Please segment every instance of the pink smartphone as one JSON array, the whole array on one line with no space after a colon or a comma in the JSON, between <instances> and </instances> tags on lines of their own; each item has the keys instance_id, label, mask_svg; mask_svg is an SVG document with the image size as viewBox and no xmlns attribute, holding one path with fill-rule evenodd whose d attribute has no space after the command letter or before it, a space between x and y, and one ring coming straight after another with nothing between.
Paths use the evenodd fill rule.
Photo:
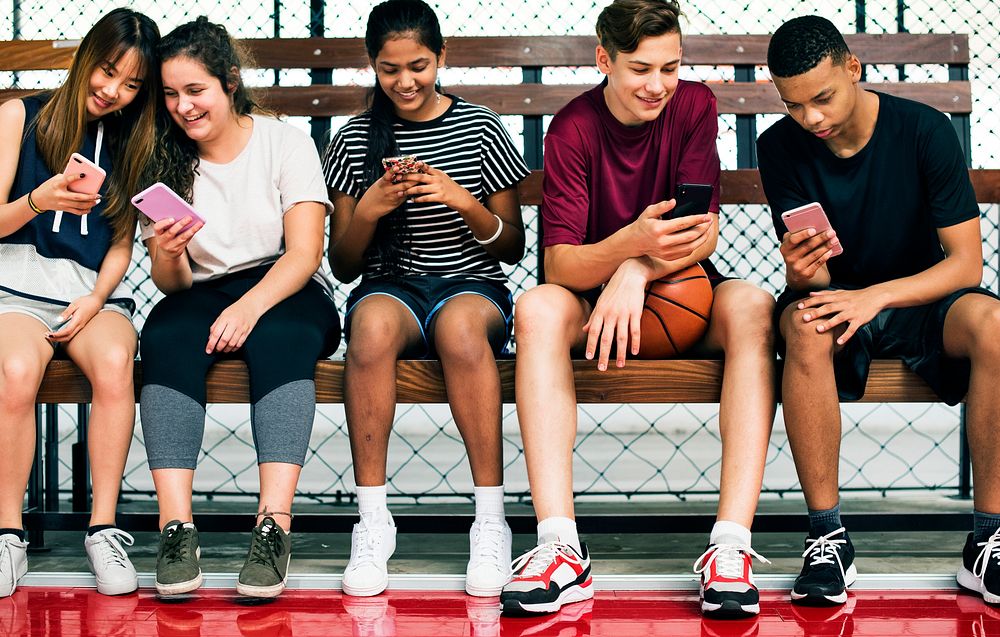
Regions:
<instances>
[{"instance_id":1,"label":"pink smartphone","mask_svg":"<svg viewBox=\"0 0 1000 637\"><path fill-rule=\"evenodd\" d=\"M188 224L181 230L185 231L197 223L205 223L203 219L197 214L191 206L172 190L162 183L158 182L133 197L131 203L149 218L155 222L168 218L172 218L179 221L186 216L190 216L192 221Z\"/></svg>"},{"instance_id":2,"label":"pink smartphone","mask_svg":"<svg viewBox=\"0 0 1000 637\"><path fill-rule=\"evenodd\" d=\"M783 212L781 218L789 232L797 232L809 228L813 228L820 233L833 229L821 205L817 201ZM843 252L842 246L838 243L832 250L832 256L837 256Z\"/></svg>"},{"instance_id":3,"label":"pink smartphone","mask_svg":"<svg viewBox=\"0 0 1000 637\"><path fill-rule=\"evenodd\" d=\"M97 194L106 177L106 171L85 157L77 153L73 153L64 171L64 176L76 175L80 178L69 184L68 189L72 192L84 194Z\"/></svg>"}]
</instances>

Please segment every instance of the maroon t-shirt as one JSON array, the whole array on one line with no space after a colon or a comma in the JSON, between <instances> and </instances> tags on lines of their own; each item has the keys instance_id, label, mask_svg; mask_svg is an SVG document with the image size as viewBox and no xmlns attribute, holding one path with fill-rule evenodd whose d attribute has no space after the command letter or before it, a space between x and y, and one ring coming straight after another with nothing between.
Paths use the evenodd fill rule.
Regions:
<instances>
[{"instance_id":1,"label":"maroon t-shirt","mask_svg":"<svg viewBox=\"0 0 1000 637\"><path fill-rule=\"evenodd\" d=\"M705 84L682 80L657 120L636 126L627 126L618 121L608 109L603 92L606 82L575 98L555 115L545 137L543 196L541 209L544 247L562 244L577 245L597 243L634 221L647 206L673 197L678 183L712 184L715 188L709 210L716 213L719 209L720 162L716 145L718 126L716 98ZM719 273L706 259L702 263L710 277L717 278Z\"/></svg>"}]
</instances>

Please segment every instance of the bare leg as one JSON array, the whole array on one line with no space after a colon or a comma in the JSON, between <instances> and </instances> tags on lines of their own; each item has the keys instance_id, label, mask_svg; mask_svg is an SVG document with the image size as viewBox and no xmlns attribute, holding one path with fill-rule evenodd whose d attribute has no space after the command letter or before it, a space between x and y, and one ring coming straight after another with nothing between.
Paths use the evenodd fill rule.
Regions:
<instances>
[{"instance_id":1,"label":"bare leg","mask_svg":"<svg viewBox=\"0 0 1000 637\"><path fill-rule=\"evenodd\" d=\"M286 533L291 531L291 517L280 513L291 513L295 491L301 471L301 466L289 463L268 462L258 465L260 482L260 498L256 520L256 524L260 524L265 514L272 514L275 521Z\"/></svg>"},{"instance_id":2,"label":"bare leg","mask_svg":"<svg viewBox=\"0 0 1000 637\"><path fill-rule=\"evenodd\" d=\"M782 384L783 413L792 454L808 508L812 510L823 510L835 507L839 500L839 468L841 433L841 418L833 366L834 344L842 329L818 334L814 323L805 323L801 318L805 312L797 309L793 302L782 314L779 326L787 344Z\"/></svg>"},{"instance_id":3,"label":"bare leg","mask_svg":"<svg viewBox=\"0 0 1000 637\"><path fill-rule=\"evenodd\" d=\"M159 510L159 527L161 531L170 521L177 520L183 522L193 522L192 501L194 470L175 468L151 470L152 472Z\"/></svg>"},{"instance_id":4,"label":"bare leg","mask_svg":"<svg viewBox=\"0 0 1000 637\"><path fill-rule=\"evenodd\" d=\"M771 295L745 281L731 280L721 284L716 288L706 345L711 349L724 351L725 363L720 409L720 430L722 441L722 463L718 519L736 522L747 528L751 526L759 497L768 444L776 408L774 389L774 354L771 324L774 300Z\"/></svg>"},{"instance_id":5,"label":"bare leg","mask_svg":"<svg viewBox=\"0 0 1000 637\"><path fill-rule=\"evenodd\" d=\"M4 456L0 466L0 527L23 529L22 510L36 443L34 413L35 399L47 364L53 356L53 348L44 337L48 329L41 321L23 314L7 313L0 315L0 442L3 446Z\"/></svg>"},{"instance_id":6,"label":"bare leg","mask_svg":"<svg viewBox=\"0 0 1000 637\"><path fill-rule=\"evenodd\" d=\"M90 525L115 524L115 513L121 484L135 423L135 396L133 382L133 364L137 347L136 332L130 320L115 312L101 311L67 344L67 353L82 370L92 385L93 396L89 429L89 451L93 489L93 503Z\"/></svg>"},{"instance_id":7,"label":"bare leg","mask_svg":"<svg viewBox=\"0 0 1000 637\"><path fill-rule=\"evenodd\" d=\"M948 356L968 358L971 364L970 386L967 396L967 430L972 458L975 489L974 502L976 510L986 513L1000 514L1000 438L997 434L1000 423L1000 395L996 388L996 379L1000 377L1000 302L983 294L967 294L956 301L948 312L944 327L944 346Z\"/></svg>"},{"instance_id":8,"label":"bare leg","mask_svg":"<svg viewBox=\"0 0 1000 637\"><path fill-rule=\"evenodd\" d=\"M482 296L467 294L453 298L440 310L431 328L436 348L441 360L449 402L455 420L466 446L475 486L498 486L503 484L501 429L502 406L500 379L494 355L490 343L500 341L505 335L503 318L494 304Z\"/></svg>"},{"instance_id":9,"label":"bare leg","mask_svg":"<svg viewBox=\"0 0 1000 637\"><path fill-rule=\"evenodd\" d=\"M349 432L356 484L360 486L377 486L385 484L388 443L396 405L396 362L402 355L419 347L422 343L419 327L412 313L398 301L385 295L373 295L359 302L351 314L351 338L347 349L344 382L346 416Z\"/></svg>"},{"instance_id":10,"label":"bare leg","mask_svg":"<svg viewBox=\"0 0 1000 637\"><path fill-rule=\"evenodd\" d=\"M518 346L515 379L518 415L524 448L530 487L537 520L553 517L574 518L572 478L572 454L577 428L577 407L570 351L583 346L585 340L582 328L590 312L589 304L568 290L557 285L545 284L528 291L518 298L515 314L515 332Z\"/></svg>"}]
</instances>

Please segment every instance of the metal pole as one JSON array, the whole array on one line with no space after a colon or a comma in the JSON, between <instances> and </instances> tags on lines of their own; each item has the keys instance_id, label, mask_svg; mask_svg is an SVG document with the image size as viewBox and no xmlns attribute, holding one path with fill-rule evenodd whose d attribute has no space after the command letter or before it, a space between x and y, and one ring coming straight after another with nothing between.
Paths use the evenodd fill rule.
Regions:
<instances>
[{"instance_id":1,"label":"metal pole","mask_svg":"<svg viewBox=\"0 0 1000 637\"><path fill-rule=\"evenodd\" d=\"M325 37L325 0L309 0L310 12L310 22L309 31L310 37ZM322 152L329 138L331 129L331 122L330 117L321 117L317 116L310 119L311 135L316 146ZM312 85L328 85L332 83L332 77L333 73L331 69L310 69L310 81Z\"/></svg>"},{"instance_id":2,"label":"metal pole","mask_svg":"<svg viewBox=\"0 0 1000 637\"><path fill-rule=\"evenodd\" d=\"M536 115L525 115L523 120L524 159L528 167L533 170L542 169L543 145L543 117ZM538 285L544 283L544 261L542 247L542 233L541 216L539 211L537 218L536 237L537 235L536 252L537 258L536 275ZM522 83L527 84L542 84L542 67L522 67Z\"/></svg>"},{"instance_id":3,"label":"metal pole","mask_svg":"<svg viewBox=\"0 0 1000 637\"><path fill-rule=\"evenodd\" d=\"M906 33L907 31L905 24L905 20L906 4L905 0L897 0L897 15L896 19L897 31L900 33ZM899 76L898 82L904 82L906 79L905 65L898 65L897 68Z\"/></svg>"},{"instance_id":4,"label":"metal pole","mask_svg":"<svg viewBox=\"0 0 1000 637\"><path fill-rule=\"evenodd\" d=\"M756 115L736 115L737 168L757 168L756 144L757 131L756 122ZM748 65L737 65L734 70L736 83L755 83L755 67Z\"/></svg>"},{"instance_id":5,"label":"metal pole","mask_svg":"<svg viewBox=\"0 0 1000 637\"><path fill-rule=\"evenodd\" d=\"M856 18L856 33L865 33L867 29L866 0L855 0ZM866 66L862 64L862 70L861 81L866 81Z\"/></svg>"}]
</instances>

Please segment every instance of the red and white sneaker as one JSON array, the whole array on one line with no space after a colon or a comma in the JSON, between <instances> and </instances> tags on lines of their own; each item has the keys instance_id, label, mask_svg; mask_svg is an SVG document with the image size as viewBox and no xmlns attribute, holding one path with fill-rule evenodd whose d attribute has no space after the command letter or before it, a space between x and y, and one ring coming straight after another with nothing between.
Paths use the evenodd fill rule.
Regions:
<instances>
[{"instance_id":1,"label":"red and white sneaker","mask_svg":"<svg viewBox=\"0 0 1000 637\"><path fill-rule=\"evenodd\" d=\"M758 590L754 583L752 568L752 558L756 558L764 563L771 563L746 545L723 543L710 545L707 549L694 563L694 572L701 575L700 592L702 612L707 616L723 618L736 618L757 615L760 611Z\"/></svg>"},{"instance_id":2,"label":"red and white sneaker","mask_svg":"<svg viewBox=\"0 0 1000 637\"><path fill-rule=\"evenodd\" d=\"M504 586L500 596L503 612L509 614L552 613L558 611L564 605L593 598L593 590L589 554L586 545L582 543L580 554L568 544L557 542L549 542L537 546L519 557L512 563L512 579Z\"/></svg>"}]
</instances>

